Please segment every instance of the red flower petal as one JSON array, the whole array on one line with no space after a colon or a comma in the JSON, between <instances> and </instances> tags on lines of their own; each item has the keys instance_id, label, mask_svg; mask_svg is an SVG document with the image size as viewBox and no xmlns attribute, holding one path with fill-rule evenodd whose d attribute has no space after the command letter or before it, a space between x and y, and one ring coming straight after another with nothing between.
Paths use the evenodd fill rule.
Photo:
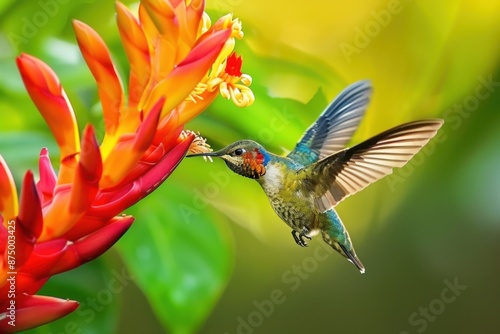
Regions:
<instances>
[{"instance_id":1,"label":"red flower petal","mask_svg":"<svg viewBox=\"0 0 500 334\"><path fill-rule=\"evenodd\" d=\"M42 278L51 276L49 274L53 268L60 260L68 246L68 241L63 239L56 239L53 240L36 244L31 255L22 268L22 272L29 272L32 276Z\"/></svg>"},{"instance_id":2,"label":"red flower petal","mask_svg":"<svg viewBox=\"0 0 500 334\"><path fill-rule=\"evenodd\" d=\"M41 204L38 195L32 172L28 171L24 177L21 194L20 211L14 226L14 233L16 249L15 250L15 268L8 267L9 271L17 271L29 257L33 249L35 243L42 231L43 225L43 218ZM9 234L8 238L13 236Z\"/></svg>"},{"instance_id":3,"label":"red flower petal","mask_svg":"<svg viewBox=\"0 0 500 334\"><path fill-rule=\"evenodd\" d=\"M131 206L161 185L177 166L185 155L190 145L194 138L193 136L189 136L174 148L163 157L163 159L151 168L142 176L130 184L130 183L121 188L115 189L106 193L101 193L94 204L89 211L89 215L103 216L108 215L114 216Z\"/></svg>"},{"instance_id":4,"label":"red flower petal","mask_svg":"<svg viewBox=\"0 0 500 334\"><path fill-rule=\"evenodd\" d=\"M102 161L98 143L92 126L88 125L84 131L82 139L82 149L78 166L75 172L75 177L71 191L71 198L69 206L70 212L83 214L91 204L95 197L99 189L99 183L102 172Z\"/></svg>"},{"instance_id":5,"label":"red flower petal","mask_svg":"<svg viewBox=\"0 0 500 334\"><path fill-rule=\"evenodd\" d=\"M79 303L74 301L60 299L51 297L41 296L30 296L26 295L21 300L16 301L15 308L14 317L10 318L11 311L7 310L2 314L0 314L0 318L4 318L0 322L0 332L5 333L12 333L27 330L51 322L63 317L72 312L78 307ZM8 321L14 321L15 326L10 325Z\"/></svg>"},{"instance_id":6,"label":"red flower petal","mask_svg":"<svg viewBox=\"0 0 500 334\"><path fill-rule=\"evenodd\" d=\"M122 216L118 217L114 217L111 223L100 229L78 240L73 243L69 244L63 255L56 265L48 272L49 275L53 275L70 270L96 258L109 249L130 227L134 220L133 216Z\"/></svg>"},{"instance_id":7,"label":"red flower petal","mask_svg":"<svg viewBox=\"0 0 500 334\"><path fill-rule=\"evenodd\" d=\"M236 52L233 52L227 59L227 61L225 71L227 74L232 76L239 77L242 75L241 69L242 67L242 57L240 56L236 56Z\"/></svg>"},{"instance_id":8,"label":"red flower petal","mask_svg":"<svg viewBox=\"0 0 500 334\"><path fill-rule=\"evenodd\" d=\"M17 63L22 79L31 98L44 118L52 132L61 150L61 161L79 152L79 138L77 125L74 113L65 93L60 84L59 80L53 70L42 61L26 54L21 54L17 59Z\"/></svg>"},{"instance_id":9,"label":"red flower petal","mask_svg":"<svg viewBox=\"0 0 500 334\"><path fill-rule=\"evenodd\" d=\"M47 148L43 148L40 153L39 164L39 170L40 178L37 184L37 189L39 193L42 197L42 207L47 206L52 200L53 194L57 181L57 177L56 175L49 157L49 153Z\"/></svg>"}]
</instances>

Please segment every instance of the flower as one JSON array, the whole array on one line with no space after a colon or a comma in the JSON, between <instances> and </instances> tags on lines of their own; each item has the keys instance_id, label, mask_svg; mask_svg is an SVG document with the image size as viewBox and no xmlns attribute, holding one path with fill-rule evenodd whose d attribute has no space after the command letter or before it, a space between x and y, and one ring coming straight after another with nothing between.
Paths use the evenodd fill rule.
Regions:
<instances>
[{"instance_id":1,"label":"flower","mask_svg":"<svg viewBox=\"0 0 500 334\"><path fill-rule=\"evenodd\" d=\"M215 61L210 70L198 84L189 97L181 107L183 114L188 115L192 117L197 115L206 108L207 104L213 102L219 90L222 96L227 99L231 98L236 105L240 107L244 107L252 105L255 99L253 94L249 87L252 81L249 75L241 73L242 57L237 57L233 51L235 40L243 38L243 33L241 29L241 22L237 19L233 20L230 13L221 20L214 25L219 26L225 26L230 23L232 31L231 36L221 52L219 58ZM241 84L237 83L241 81Z\"/></svg>"},{"instance_id":2,"label":"flower","mask_svg":"<svg viewBox=\"0 0 500 334\"><path fill-rule=\"evenodd\" d=\"M243 36L240 22L227 15L211 25L202 0L142 0L136 17L121 2L116 5L118 29L131 68L127 95L104 42L94 30L82 22L74 21L73 25L82 54L97 83L104 120L104 138L99 144L93 126L87 125L80 137L74 112L56 74L41 60L26 54L17 57L17 64L28 93L48 125L59 147L61 154L59 172L54 171L47 148L42 149L39 158L39 181L35 182L32 171L28 171L23 180L19 205L16 187L6 162L0 157L0 251L2 256L0 262L0 331L5 332L29 329L62 317L78 308L77 302L35 295L51 276L77 267L97 257L110 248L130 227L135 218L120 213L156 189L171 173L189 150L209 149L204 140L189 131L183 131L184 124L204 110L216 97L215 85L221 86L229 78L235 88L234 78L224 71L233 62L228 57L234 47L235 39ZM234 101L241 106L251 104L247 89L242 99L233 88ZM15 309L15 327L9 324L12 304ZM217 77L223 79L217 84L206 84ZM16 292L9 294L13 283Z\"/></svg>"},{"instance_id":3,"label":"flower","mask_svg":"<svg viewBox=\"0 0 500 334\"><path fill-rule=\"evenodd\" d=\"M218 87L222 96L227 99L231 98L236 105L242 107L252 105L255 99L253 94L249 87L251 84L252 80L249 75L241 73L242 61L242 57L232 53L227 59L223 70L218 73L215 77L209 79L207 85L207 90L212 91Z\"/></svg>"}]
</instances>

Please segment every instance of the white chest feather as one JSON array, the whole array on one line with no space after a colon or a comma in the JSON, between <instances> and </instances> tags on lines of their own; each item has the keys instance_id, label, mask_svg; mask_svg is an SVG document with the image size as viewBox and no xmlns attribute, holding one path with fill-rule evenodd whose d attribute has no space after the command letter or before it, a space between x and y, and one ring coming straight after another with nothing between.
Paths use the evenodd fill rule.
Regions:
<instances>
[{"instance_id":1,"label":"white chest feather","mask_svg":"<svg viewBox=\"0 0 500 334\"><path fill-rule=\"evenodd\" d=\"M262 183L263 188L268 192L274 193L280 191L283 185L283 174L279 168L273 164L269 164L266 168L266 173L261 178L263 182Z\"/></svg>"}]
</instances>

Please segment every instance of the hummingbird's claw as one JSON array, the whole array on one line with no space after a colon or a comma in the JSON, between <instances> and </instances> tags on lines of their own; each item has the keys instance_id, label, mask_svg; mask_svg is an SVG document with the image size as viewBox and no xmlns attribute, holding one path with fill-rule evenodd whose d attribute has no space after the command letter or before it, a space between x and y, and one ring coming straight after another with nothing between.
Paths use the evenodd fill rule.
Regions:
<instances>
[{"instance_id":1,"label":"hummingbird's claw","mask_svg":"<svg viewBox=\"0 0 500 334\"><path fill-rule=\"evenodd\" d=\"M304 238L306 238L311 241L311 237L307 236L303 231L299 233L295 230L291 230L293 231L291 232L294 239L297 244L302 247L307 247L308 245Z\"/></svg>"}]
</instances>

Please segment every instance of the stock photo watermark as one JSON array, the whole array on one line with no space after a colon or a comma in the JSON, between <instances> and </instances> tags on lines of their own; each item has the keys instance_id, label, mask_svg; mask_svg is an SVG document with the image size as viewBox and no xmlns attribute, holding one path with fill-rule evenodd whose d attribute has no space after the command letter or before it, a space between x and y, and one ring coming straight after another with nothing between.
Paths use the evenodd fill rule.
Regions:
<instances>
[{"instance_id":1,"label":"stock photo watermark","mask_svg":"<svg viewBox=\"0 0 500 334\"><path fill-rule=\"evenodd\" d=\"M491 73L488 77L480 76L477 80L478 83L471 94L467 96L460 102L455 103L443 113L443 117L446 124L450 126L452 130L457 131L462 125L464 120L470 117L470 115L478 109L481 103L491 97L491 96L500 85L500 81L494 81ZM411 160L403 167L393 171L393 173L385 178L390 189L393 193L399 184L404 183L415 171L418 166L422 165L425 160L435 152L438 145L444 143L448 138L447 134L441 129L434 138Z\"/></svg>"},{"instance_id":2,"label":"stock photo watermark","mask_svg":"<svg viewBox=\"0 0 500 334\"><path fill-rule=\"evenodd\" d=\"M429 324L435 321L446 309L450 305L456 301L457 299L468 287L467 285L459 284L457 276L451 281L446 278L443 282L445 286L441 291L438 297L432 300L424 306L419 307L419 309L409 315L408 320L409 325L413 327L415 331L414 332L404 331L399 332L399 334L422 333L428 328Z\"/></svg>"},{"instance_id":3,"label":"stock photo watermark","mask_svg":"<svg viewBox=\"0 0 500 334\"><path fill-rule=\"evenodd\" d=\"M402 1L398 0L389 0L385 8L371 11L370 15L371 19L366 22L363 27L357 26L354 29L354 36L351 43L342 42L338 46L349 64L353 55L359 54L370 45L371 42L380 34L382 30L390 24L393 18L403 12L404 6L404 2L409 2L413 0Z\"/></svg>"},{"instance_id":4,"label":"stock photo watermark","mask_svg":"<svg viewBox=\"0 0 500 334\"><path fill-rule=\"evenodd\" d=\"M27 44L36 37L40 30L47 25L52 18L53 18L59 13L61 5L69 3L69 0L40 0L35 3L39 9L30 16L24 16L20 19L21 23L21 27L20 34L10 32L8 36L12 44L13 44L18 48L22 45Z\"/></svg>"},{"instance_id":5,"label":"stock photo watermark","mask_svg":"<svg viewBox=\"0 0 500 334\"><path fill-rule=\"evenodd\" d=\"M264 324L265 320L272 316L277 308L287 300L287 295L299 289L303 282L310 278L312 273L318 269L320 263L324 262L330 258L331 254L335 253L334 249L325 243L321 243L313 250L313 255L304 258L300 264L294 264L281 275L281 282L286 285L285 289L276 288L269 292L269 298L262 300L254 300L252 303L253 310L245 316L238 316L236 319L236 329L232 332L224 332L224 334L252 334L256 329Z\"/></svg>"},{"instance_id":6,"label":"stock photo watermark","mask_svg":"<svg viewBox=\"0 0 500 334\"><path fill-rule=\"evenodd\" d=\"M8 288L6 292L9 302L7 307L5 313L0 314L0 320L7 318L9 318L8 325L15 328L16 324L16 299L17 295L16 290L17 273L16 268L16 220L9 220L7 223L7 242L5 252L5 258L7 266L7 275L6 280Z\"/></svg>"}]
</instances>

